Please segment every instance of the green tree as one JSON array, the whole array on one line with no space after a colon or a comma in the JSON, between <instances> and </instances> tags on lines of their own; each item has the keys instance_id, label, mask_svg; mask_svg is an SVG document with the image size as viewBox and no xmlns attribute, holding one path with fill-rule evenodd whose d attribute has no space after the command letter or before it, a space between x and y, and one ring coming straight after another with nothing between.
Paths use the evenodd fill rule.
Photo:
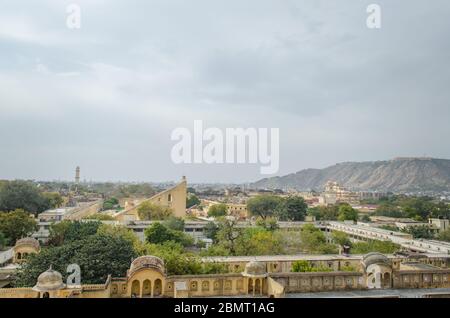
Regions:
<instances>
[{"instance_id":1,"label":"green tree","mask_svg":"<svg viewBox=\"0 0 450 318\"><path fill-rule=\"evenodd\" d=\"M357 221L358 217L358 213L357 210L353 209L349 204L341 204L339 208L338 220L341 221L350 220Z\"/></svg>"},{"instance_id":2,"label":"green tree","mask_svg":"<svg viewBox=\"0 0 450 318\"><path fill-rule=\"evenodd\" d=\"M221 204L216 204L211 206L208 211L208 216L211 217L217 217L226 216L227 214L227 205L223 203L219 203Z\"/></svg>"},{"instance_id":3,"label":"green tree","mask_svg":"<svg viewBox=\"0 0 450 318\"><path fill-rule=\"evenodd\" d=\"M170 229L183 232L185 227L185 222L182 218L174 217L176 216L171 216L164 220L163 225Z\"/></svg>"},{"instance_id":4,"label":"green tree","mask_svg":"<svg viewBox=\"0 0 450 318\"><path fill-rule=\"evenodd\" d=\"M119 200L117 198L113 197L111 197L103 202L103 205L102 210L111 210L118 206L119 204Z\"/></svg>"},{"instance_id":5,"label":"green tree","mask_svg":"<svg viewBox=\"0 0 450 318\"><path fill-rule=\"evenodd\" d=\"M49 244L55 246L59 246L65 243L81 240L85 238L96 234L101 223L98 221L75 221L65 220L58 223L53 223L50 227Z\"/></svg>"},{"instance_id":6,"label":"green tree","mask_svg":"<svg viewBox=\"0 0 450 318\"><path fill-rule=\"evenodd\" d=\"M51 208L57 208L61 207L64 202L64 200L62 196L57 192L43 192L42 195L45 199L49 201L50 207Z\"/></svg>"},{"instance_id":7,"label":"green tree","mask_svg":"<svg viewBox=\"0 0 450 318\"><path fill-rule=\"evenodd\" d=\"M27 213L21 209L16 210L11 212L0 212L0 232L3 233L7 240L7 244L14 245L17 240L21 238L26 237L30 235L38 229L36 221Z\"/></svg>"},{"instance_id":8,"label":"green tree","mask_svg":"<svg viewBox=\"0 0 450 318\"><path fill-rule=\"evenodd\" d=\"M294 196L290 196L281 200L278 212L278 216L280 220L285 221L303 221L305 217L308 207L306 203L302 197Z\"/></svg>"},{"instance_id":9,"label":"green tree","mask_svg":"<svg viewBox=\"0 0 450 318\"><path fill-rule=\"evenodd\" d=\"M5 181L0 188L0 211L13 211L17 209L21 209L27 212L35 214L42 212L50 208L51 206L50 200L42 195L36 186L32 182L16 180L17 181Z\"/></svg>"},{"instance_id":10,"label":"green tree","mask_svg":"<svg viewBox=\"0 0 450 318\"><path fill-rule=\"evenodd\" d=\"M191 194L191 193L187 196L186 201L186 207L189 208L194 207L192 206L199 205L201 203L199 198L194 194Z\"/></svg>"},{"instance_id":11,"label":"green tree","mask_svg":"<svg viewBox=\"0 0 450 318\"><path fill-rule=\"evenodd\" d=\"M300 235L301 245L302 250L307 253L320 254L330 254L337 253L337 249L334 245L327 243L325 235L322 231L311 224L305 224L301 229Z\"/></svg>"},{"instance_id":12,"label":"green tree","mask_svg":"<svg viewBox=\"0 0 450 318\"><path fill-rule=\"evenodd\" d=\"M430 239L434 238L434 234L432 230L426 225L422 225L424 226L414 226L408 227L401 231L411 234L413 237L414 238Z\"/></svg>"},{"instance_id":13,"label":"green tree","mask_svg":"<svg viewBox=\"0 0 450 318\"><path fill-rule=\"evenodd\" d=\"M309 261L305 260L300 260L292 263L292 272L330 272L334 269L323 266L313 266Z\"/></svg>"},{"instance_id":14,"label":"green tree","mask_svg":"<svg viewBox=\"0 0 450 318\"><path fill-rule=\"evenodd\" d=\"M262 219L261 217L258 217L257 221L256 219L256 225L265 229L269 231L274 231L278 229L279 228L278 221L275 217L269 217L265 219Z\"/></svg>"},{"instance_id":15,"label":"green tree","mask_svg":"<svg viewBox=\"0 0 450 318\"><path fill-rule=\"evenodd\" d=\"M60 272L63 276L65 281L67 276L66 269L69 264L78 264L81 269L81 279L84 284L99 284L105 282L109 274L115 277L125 276L126 272L130 265L130 260L135 258L137 255L131 243L123 238L111 235L93 235L81 240L70 242L61 246L53 247L42 249L41 253L32 255L28 259L27 263L18 271L17 278L15 285L19 287L24 286L33 286L36 282L38 276L52 265L54 269Z\"/></svg>"},{"instance_id":16,"label":"green tree","mask_svg":"<svg viewBox=\"0 0 450 318\"><path fill-rule=\"evenodd\" d=\"M273 231L270 231L263 228L246 228L238 239L237 242L235 255L276 255L283 254L283 249L281 241L275 236Z\"/></svg>"},{"instance_id":17,"label":"green tree","mask_svg":"<svg viewBox=\"0 0 450 318\"><path fill-rule=\"evenodd\" d=\"M180 231L171 230L159 222L155 222L149 227L144 231L145 236L147 242L155 244L161 244L168 241L173 241L180 244L184 246L188 246L193 245L193 238L186 234Z\"/></svg>"},{"instance_id":18,"label":"green tree","mask_svg":"<svg viewBox=\"0 0 450 318\"><path fill-rule=\"evenodd\" d=\"M341 246L347 245L345 246L351 246L351 242L349 236L344 232L339 231L335 231L333 232L332 233L332 238L334 242Z\"/></svg>"},{"instance_id":19,"label":"green tree","mask_svg":"<svg viewBox=\"0 0 450 318\"><path fill-rule=\"evenodd\" d=\"M450 228L443 231L440 231L438 235L437 234L437 239L443 241L450 242Z\"/></svg>"},{"instance_id":20,"label":"green tree","mask_svg":"<svg viewBox=\"0 0 450 318\"><path fill-rule=\"evenodd\" d=\"M7 243L7 240L5 235L1 232L0 233L0 251L3 250Z\"/></svg>"},{"instance_id":21,"label":"green tree","mask_svg":"<svg viewBox=\"0 0 450 318\"><path fill-rule=\"evenodd\" d=\"M247 201L247 209L249 213L253 216L258 216L264 219L268 217L275 216L277 215L279 207L281 200L279 197L271 195L260 195L252 198Z\"/></svg>"},{"instance_id":22,"label":"green tree","mask_svg":"<svg viewBox=\"0 0 450 318\"><path fill-rule=\"evenodd\" d=\"M145 251L145 246L133 231L122 225L101 224L98 228L97 235L108 235L121 238L131 243L133 247L135 252L139 255L143 255Z\"/></svg>"},{"instance_id":23,"label":"green tree","mask_svg":"<svg viewBox=\"0 0 450 318\"><path fill-rule=\"evenodd\" d=\"M316 220L337 220L338 218L339 211L338 209L338 205L332 205L330 206L321 206L310 208L309 208L307 212L309 216L314 216Z\"/></svg>"},{"instance_id":24,"label":"green tree","mask_svg":"<svg viewBox=\"0 0 450 318\"><path fill-rule=\"evenodd\" d=\"M116 220L110 215L102 213L95 213L95 214L85 217L84 219L90 220L107 221L112 221Z\"/></svg>"},{"instance_id":25,"label":"green tree","mask_svg":"<svg viewBox=\"0 0 450 318\"><path fill-rule=\"evenodd\" d=\"M220 218L218 225L218 231L216 235L217 240L222 247L227 250L230 255L236 255L236 252L239 238L242 234L242 229L237 227L237 221L233 219Z\"/></svg>"},{"instance_id":26,"label":"green tree","mask_svg":"<svg viewBox=\"0 0 450 318\"><path fill-rule=\"evenodd\" d=\"M162 220L166 219L170 216L174 214L171 208L158 205L148 201L144 201L141 205L140 204L137 210L139 216L141 220Z\"/></svg>"},{"instance_id":27,"label":"green tree","mask_svg":"<svg viewBox=\"0 0 450 318\"><path fill-rule=\"evenodd\" d=\"M391 203L383 203L377 207L375 211L375 215L382 216L399 218L407 216L406 215L406 213L402 212L400 208L397 206Z\"/></svg>"},{"instance_id":28,"label":"green tree","mask_svg":"<svg viewBox=\"0 0 450 318\"><path fill-rule=\"evenodd\" d=\"M219 229L219 227L213 222L209 222L205 225L204 230L204 235L208 238L213 240L213 242L216 242L217 240L216 236Z\"/></svg>"},{"instance_id":29,"label":"green tree","mask_svg":"<svg viewBox=\"0 0 450 318\"><path fill-rule=\"evenodd\" d=\"M365 242L356 242L352 244L351 253L354 254L366 254L372 252L377 252L385 254L392 254L400 250L400 246L392 242L388 241L384 241L372 240L373 241Z\"/></svg>"}]
</instances>

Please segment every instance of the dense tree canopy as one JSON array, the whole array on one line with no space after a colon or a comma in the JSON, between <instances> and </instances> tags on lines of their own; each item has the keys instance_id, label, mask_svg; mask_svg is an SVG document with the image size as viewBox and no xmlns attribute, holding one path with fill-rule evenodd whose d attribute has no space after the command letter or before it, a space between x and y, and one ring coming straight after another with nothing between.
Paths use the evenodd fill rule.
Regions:
<instances>
[{"instance_id":1,"label":"dense tree canopy","mask_svg":"<svg viewBox=\"0 0 450 318\"><path fill-rule=\"evenodd\" d=\"M89 236L95 235L101 223L97 221L73 221L65 220L58 223L53 223L50 227L49 245L59 246L65 243L71 242L83 239Z\"/></svg>"},{"instance_id":2,"label":"dense tree canopy","mask_svg":"<svg viewBox=\"0 0 450 318\"><path fill-rule=\"evenodd\" d=\"M33 286L36 282L38 276L52 265L53 268L61 273L65 279L67 276L66 269L69 264L78 264L81 269L81 282L84 284L99 284L105 282L109 274L116 277L125 276L126 272L130 265L130 261L137 256L130 242L118 236L103 234L93 235L83 239L64 244L62 246L46 248L42 249L41 253L30 256L27 262L18 272L16 286Z\"/></svg>"},{"instance_id":3,"label":"dense tree canopy","mask_svg":"<svg viewBox=\"0 0 450 318\"><path fill-rule=\"evenodd\" d=\"M17 240L21 238L26 237L30 235L37 230L37 222L27 213L20 209L9 212L0 212L0 232L2 232L5 238L6 244L14 245Z\"/></svg>"},{"instance_id":4,"label":"dense tree canopy","mask_svg":"<svg viewBox=\"0 0 450 318\"><path fill-rule=\"evenodd\" d=\"M302 197L296 196L291 196L281 200L277 213L278 216L281 221L303 221L305 217L308 207L306 203Z\"/></svg>"},{"instance_id":5,"label":"dense tree canopy","mask_svg":"<svg viewBox=\"0 0 450 318\"><path fill-rule=\"evenodd\" d=\"M357 221L358 219L358 211L354 209L348 204L342 204L339 206L338 215L338 220L340 221L344 221L348 220Z\"/></svg>"},{"instance_id":6,"label":"dense tree canopy","mask_svg":"<svg viewBox=\"0 0 450 318\"><path fill-rule=\"evenodd\" d=\"M189 246L193 244L193 238L190 236L180 231L170 229L159 222L155 222L149 227L144 231L147 242L154 244L162 244L165 242L172 241L180 244L184 246Z\"/></svg>"},{"instance_id":7,"label":"dense tree canopy","mask_svg":"<svg viewBox=\"0 0 450 318\"><path fill-rule=\"evenodd\" d=\"M260 195L247 200L247 209L250 215L260 217L264 219L267 217L276 216L278 212L279 206L282 198L276 196L270 195Z\"/></svg>"},{"instance_id":8,"label":"dense tree canopy","mask_svg":"<svg viewBox=\"0 0 450 318\"><path fill-rule=\"evenodd\" d=\"M194 194L189 193L186 199L186 207L189 208L194 207L192 206L199 205L201 203L199 198Z\"/></svg>"},{"instance_id":9,"label":"dense tree canopy","mask_svg":"<svg viewBox=\"0 0 450 318\"><path fill-rule=\"evenodd\" d=\"M216 204L211 206L208 211L208 216L211 217L217 217L226 216L227 214L227 205L223 203L219 203L221 204Z\"/></svg>"},{"instance_id":10,"label":"dense tree canopy","mask_svg":"<svg viewBox=\"0 0 450 318\"><path fill-rule=\"evenodd\" d=\"M53 207L52 204L53 200L47 195L42 194L37 187L32 182L16 180L17 181L4 181L0 186L0 211L13 211L17 209L22 209L27 212L35 214L42 212Z\"/></svg>"},{"instance_id":11,"label":"dense tree canopy","mask_svg":"<svg viewBox=\"0 0 450 318\"><path fill-rule=\"evenodd\" d=\"M158 205L148 201L144 201L141 205L140 204L137 210L139 216L141 220L162 220L166 219L170 216L174 214L171 208Z\"/></svg>"}]
</instances>

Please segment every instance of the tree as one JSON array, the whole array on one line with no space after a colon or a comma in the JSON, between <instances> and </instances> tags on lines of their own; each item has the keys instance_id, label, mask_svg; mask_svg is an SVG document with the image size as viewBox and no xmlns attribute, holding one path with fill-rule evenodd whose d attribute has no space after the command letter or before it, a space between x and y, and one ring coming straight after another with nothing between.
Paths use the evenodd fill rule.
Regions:
<instances>
[{"instance_id":1,"label":"tree","mask_svg":"<svg viewBox=\"0 0 450 318\"><path fill-rule=\"evenodd\" d=\"M294 196L290 196L290 197L283 199L281 202L278 213L279 219L283 221L303 221L305 217L308 207L306 203L302 197Z\"/></svg>"},{"instance_id":2,"label":"tree","mask_svg":"<svg viewBox=\"0 0 450 318\"><path fill-rule=\"evenodd\" d=\"M263 219L259 217L256 221L256 225L265 229L269 231L274 231L279 228L277 219L275 217L271 217L264 219Z\"/></svg>"},{"instance_id":3,"label":"tree","mask_svg":"<svg viewBox=\"0 0 450 318\"><path fill-rule=\"evenodd\" d=\"M221 218L218 225L219 229L216 235L217 240L222 247L228 251L230 255L236 255L236 251L239 237L242 235L242 229L237 227L237 221L234 219Z\"/></svg>"},{"instance_id":4,"label":"tree","mask_svg":"<svg viewBox=\"0 0 450 318\"><path fill-rule=\"evenodd\" d=\"M205 225L204 229L204 233L206 237L213 240L213 242L216 242L217 240L216 236L219 229L219 227L213 222L209 222Z\"/></svg>"},{"instance_id":5,"label":"tree","mask_svg":"<svg viewBox=\"0 0 450 318\"><path fill-rule=\"evenodd\" d=\"M64 200L62 196L57 192L43 192L42 195L45 199L49 201L50 208L59 208L64 202Z\"/></svg>"},{"instance_id":6,"label":"tree","mask_svg":"<svg viewBox=\"0 0 450 318\"><path fill-rule=\"evenodd\" d=\"M400 250L400 246L390 241L385 241L371 240L373 241L365 242L356 242L352 244L351 253L354 254L366 254L372 252L377 252L385 254L392 254Z\"/></svg>"},{"instance_id":7,"label":"tree","mask_svg":"<svg viewBox=\"0 0 450 318\"><path fill-rule=\"evenodd\" d=\"M338 218L339 211L338 210L338 205L333 205L329 206L321 206L315 207L308 209L308 215L314 216L316 220L337 220Z\"/></svg>"},{"instance_id":8,"label":"tree","mask_svg":"<svg viewBox=\"0 0 450 318\"><path fill-rule=\"evenodd\" d=\"M111 197L103 202L102 210L111 210L118 206L119 204L119 200L117 198L113 197Z\"/></svg>"},{"instance_id":9,"label":"tree","mask_svg":"<svg viewBox=\"0 0 450 318\"><path fill-rule=\"evenodd\" d=\"M349 204L341 204L339 208L338 220L341 221L350 220L357 221L358 217L358 213L357 210L353 209Z\"/></svg>"},{"instance_id":10,"label":"tree","mask_svg":"<svg viewBox=\"0 0 450 318\"><path fill-rule=\"evenodd\" d=\"M167 218L173 214L173 212L171 208L158 205L155 204L149 201L145 201L137 209L139 217L142 220L163 220Z\"/></svg>"},{"instance_id":11,"label":"tree","mask_svg":"<svg viewBox=\"0 0 450 318\"><path fill-rule=\"evenodd\" d=\"M13 211L17 209L21 209L27 212L35 214L42 212L50 208L51 206L50 200L41 194L36 186L30 182L16 180L18 181L5 181L0 188L0 211Z\"/></svg>"},{"instance_id":12,"label":"tree","mask_svg":"<svg viewBox=\"0 0 450 318\"><path fill-rule=\"evenodd\" d=\"M341 246L351 246L351 242L349 236L344 232L339 231L336 231L332 232L332 238L334 242Z\"/></svg>"},{"instance_id":13,"label":"tree","mask_svg":"<svg viewBox=\"0 0 450 318\"><path fill-rule=\"evenodd\" d=\"M275 236L273 231L270 231L263 228L246 228L243 233L238 239L236 246L236 255L276 255L283 254L283 248L280 240Z\"/></svg>"},{"instance_id":14,"label":"tree","mask_svg":"<svg viewBox=\"0 0 450 318\"><path fill-rule=\"evenodd\" d=\"M301 229L300 237L302 250L307 253L332 254L337 252L336 246L327 243L325 235L322 231L311 224L305 224Z\"/></svg>"},{"instance_id":15,"label":"tree","mask_svg":"<svg viewBox=\"0 0 450 318\"><path fill-rule=\"evenodd\" d=\"M185 227L185 221L181 218L180 218L173 216L168 217L163 223L166 227L172 230L183 232Z\"/></svg>"},{"instance_id":16,"label":"tree","mask_svg":"<svg viewBox=\"0 0 450 318\"><path fill-rule=\"evenodd\" d=\"M402 231L410 234L414 237L413 238L431 239L434 238L434 234L430 228L430 227L426 225L421 225L423 226L413 226L405 228L405 229Z\"/></svg>"},{"instance_id":17,"label":"tree","mask_svg":"<svg viewBox=\"0 0 450 318\"><path fill-rule=\"evenodd\" d=\"M36 282L38 276L52 265L54 269L60 272L65 280L67 276L66 269L69 264L78 264L81 269L81 279L84 284L97 284L104 283L109 275L117 277L125 276L126 272L130 265L130 261L138 256L130 242L120 237L112 235L93 235L81 240L70 242L61 246L47 248L42 250L41 253L30 255L27 261L17 274L16 286L33 286Z\"/></svg>"},{"instance_id":18,"label":"tree","mask_svg":"<svg viewBox=\"0 0 450 318\"><path fill-rule=\"evenodd\" d=\"M189 194L186 199L186 207L189 208L190 208L201 203L200 199L194 194Z\"/></svg>"},{"instance_id":19,"label":"tree","mask_svg":"<svg viewBox=\"0 0 450 318\"><path fill-rule=\"evenodd\" d=\"M49 244L55 246L59 246L65 243L71 242L83 239L96 234L101 223L98 221L86 221L88 222L76 221L65 220L58 223L53 223L50 227L49 231L50 233L49 240Z\"/></svg>"},{"instance_id":20,"label":"tree","mask_svg":"<svg viewBox=\"0 0 450 318\"><path fill-rule=\"evenodd\" d=\"M168 241L173 241L180 244L184 246L188 246L193 244L193 238L184 233L180 231L171 230L159 222L155 222L149 227L144 231L145 236L147 242L155 244L161 244Z\"/></svg>"},{"instance_id":21,"label":"tree","mask_svg":"<svg viewBox=\"0 0 450 318\"><path fill-rule=\"evenodd\" d=\"M383 203L377 207L375 211L375 215L381 216L394 217L399 218L404 217L407 215L405 213L400 210L400 208L395 205L391 203Z\"/></svg>"},{"instance_id":22,"label":"tree","mask_svg":"<svg viewBox=\"0 0 450 318\"><path fill-rule=\"evenodd\" d=\"M211 206L208 211L208 216L211 217L217 217L226 216L227 214L227 205L223 203L219 203L221 204L216 204Z\"/></svg>"},{"instance_id":23,"label":"tree","mask_svg":"<svg viewBox=\"0 0 450 318\"><path fill-rule=\"evenodd\" d=\"M254 216L258 216L264 219L270 216L276 216L279 206L281 200L279 197L271 195L259 195L248 200L247 205L247 209L250 214Z\"/></svg>"},{"instance_id":24,"label":"tree","mask_svg":"<svg viewBox=\"0 0 450 318\"><path fill-rule=\"evenodd\" d=\"M437 238L438 240L450 242L450 228L448 229L447 229L443 231L439 232L439 235L438 233Z\"/></svg>"},{"instance_id":25,"label":"tree","mask_svg":"<svg viewBox=\"0 0 450 318\"><path fill-rule=\"evenodd\" d=\"M30 235L38 229L36 221L27 213L21 209L16 209L15 211L9 212L0 212L0 232L2 232L6 238L8 244L14 245L17 240L21 238L26 237Z\"/></svg>"},{"instance_id":26,"label":"tree","mask_svg":"<svg viewBox=\"0 0 450 318\"><path fill-rule=\"evenodd\" d=\"M5 235L1 232L0 233L0 251L3 250L7 243L7 240Z\"/></svg>"},{"instance_id":27,"label":"tree","mask_svg":"<svg viewBox=\"0 0 450 318\"><path fill-rule=\"evenodd\" d=\"M300 260L292 263L292 272L330 272L334 269L323 266L314 267L309 261L305 260Z\"/></svg>"}]
</instances>

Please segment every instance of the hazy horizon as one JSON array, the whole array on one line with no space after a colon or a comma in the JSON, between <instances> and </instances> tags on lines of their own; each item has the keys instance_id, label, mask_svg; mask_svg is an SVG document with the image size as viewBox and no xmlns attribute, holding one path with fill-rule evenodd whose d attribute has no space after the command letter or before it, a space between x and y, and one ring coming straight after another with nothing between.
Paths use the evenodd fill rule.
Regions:
<instances>
[{"instance_id":1,"label":"hazy horizon","mask_svg":"<svg viewBox=\"0 0 450 318\"><path fill-rule=\"evenodd\" d=\"M246 183L272 176L261 175L258 164L202 164L176 165L171 160L171 132L178 127L192 129L194 120L203 120L207 127L228 128L280 128L280 176L310 168L323 168L342 162L391 160L396 157L417 157L450 158L450 106L450 54L450 1L438 0L429 3L417 0L382 1L264 0L236 1L182 0L122 1L86 0L73 1L81 7L81 29L68 29L66 7L70 2L50 0L36 2L4 0L0 17L0 179L73 180L76 166L81 166L81 180L137 182L154 182L179 181L184 174L190 183ZM372 3L381 5L381 29L366 28L367 6Z\"/></svg>"}]
</instances>

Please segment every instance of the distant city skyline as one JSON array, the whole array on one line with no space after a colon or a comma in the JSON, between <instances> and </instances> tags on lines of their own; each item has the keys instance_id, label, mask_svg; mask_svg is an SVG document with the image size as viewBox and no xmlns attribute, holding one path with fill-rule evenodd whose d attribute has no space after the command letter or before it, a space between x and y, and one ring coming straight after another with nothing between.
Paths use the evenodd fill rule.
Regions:
<instances>
[{"instance_id":1,"label":"distant city skyline","mask_svg":"<svg viewBox=\"0 0 450 318\"><path fill-rule=\"evenodd\" d=\"M208 126L222 129L255 127L280 128L280 155L279 176L310 168L323 168L340 162L389 160L398 157L417 157L450 158L450 106L450 58L448 54L450 50L450 2L442 0L427 3L418 0L376 1L381 7L382 26L379 30L366 28L367 6L374 1L271 0L225 1L197 0L189 3L177 0L133 1L75 1L81 8L81 29L69 29L66 25L66 2L45 0L36 2L3 1L0 17L0 179L74 180L75 167L81 167L80 180L153 182L178 181L185 174L191 183L247 183L271 176L260 174L260 164L174 164L171 160L171 132L178 127L192 128L195 120L201 120Z\"/></svg>"}]
</instances>

